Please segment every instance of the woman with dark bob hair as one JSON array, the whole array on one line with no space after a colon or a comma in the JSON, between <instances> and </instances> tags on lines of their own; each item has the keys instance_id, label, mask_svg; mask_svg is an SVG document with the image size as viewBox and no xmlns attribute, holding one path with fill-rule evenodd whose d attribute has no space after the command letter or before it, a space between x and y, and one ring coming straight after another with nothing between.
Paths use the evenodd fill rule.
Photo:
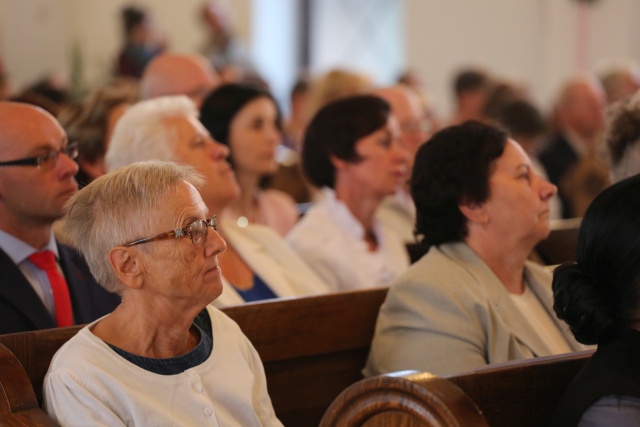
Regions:
<instances>
[{"instance_id":1,"label":"woman with dark bob hair","mask_svg":"<svg viewBox=\"0 0 640 427\"><path fill-rule=\"evenodd\" d=\"M402 146L399 139L399 126L387 102L376 96L363 95L343 99L329 103L316 114L307 128L302 149L302 164L304 173L312 184L322 189L321 201L312 206L303 218L289 234L286 239L334 291L389 285L409 264L406 250L399 237L380 223L374 215L384 197L394 194L407 178L408 153Z\"/></svg>"},{"instance_id":2,"label":"woman with dark bob hair","mask_svg":"<svg viewBox=\"0 0 640 427\"><path fill-rule=\"evenodd\" d=\"M205 100L201 108L200 120L215 140L228 146L230 150L230 162L235 172L241 190L240 197L231 203L222 214L222 218L236 222L239 227L246 227L250 222L270 226L283 236L297 223L298 214L295 202L290 196L278 190L262 188L266 177L276 172L278 165L276 158L276 150L282 139L281 116L277 103L269 92L259 87L237 84L227 84L217 88Z\"/></svg>"},{"instance_id":3,"label":"woman with dark bob hair","mask_svg":"<svg viewBox=\"0 0 640 427\"><path fill-rule=\"evenodd\" d=\"M557 189L534 172L529 159L522 148L499 129L476 121L470 121L437 132L417 153L411 180L411 190L417 211L416 231L428 249L427 254L409 268L392 286L380 311L365 374L370 375L403 370L427 371L439 375L463 372L482 365L515 359L549 355L582 349L566 328L552 313L551 276L544 268L526 260L534 246L549 234L549 200Z\"/></svg>"},{"instance_id":4,"label":"woman with dark bob hair","mask_svg":"<svg viewBox=\"0 0 640 427\"><path fill-rule=\"evenodd\" d=\"M554 425L566 427L577 426L623 426L638 425L640 418L640 200L640 176L636 175L611 186L595 198L583 217L578 240L576 262L563 264L555 270L553 280L554 308L558 316L568 324L577 340L585 344L598 344L598 349L570 385L556 410Z\"/></svg>"}]
</instances>

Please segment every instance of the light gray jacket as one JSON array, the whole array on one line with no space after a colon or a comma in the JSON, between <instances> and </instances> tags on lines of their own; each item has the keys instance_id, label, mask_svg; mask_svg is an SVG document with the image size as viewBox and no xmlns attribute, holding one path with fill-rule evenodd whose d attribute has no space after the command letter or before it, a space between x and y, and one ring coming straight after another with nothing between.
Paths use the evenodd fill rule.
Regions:
<instances>
[{"instance_id":1,"label":"light gray jacket","mask_svg":"<svg viewBox=\"0 0 640 427\"><path fill-rule=\"evenodd\" d=\"M379 314L368 362L363 372L367 376L403 370L418 370L443 375L465 372L482 365L523 358L552 355L551 349L539 336L511 299L506 289L492 271L465 242L433 246L429 252L400 276L391 288ZM573 350L582 350L587 348L576 342L566 325L556 318L552 308L551 274L539 265L527 261L525 268L525 282L545 308Z\"/></svg>"}]
</instances>

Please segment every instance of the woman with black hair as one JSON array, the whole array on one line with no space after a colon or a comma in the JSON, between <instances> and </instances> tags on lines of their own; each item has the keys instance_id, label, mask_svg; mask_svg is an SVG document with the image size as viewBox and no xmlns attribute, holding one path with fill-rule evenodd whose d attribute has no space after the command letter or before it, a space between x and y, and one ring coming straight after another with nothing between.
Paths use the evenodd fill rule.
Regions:
<instances>
[{"instance_id":1,"label":"woman with black hair","mask_svg":"<svg viewBox=\"0 0 640 427\"><path fill-rule=\"evenodd\" d=\"M598 349L568 388L556 411L553 425L566 427L577 426L621 426L640 425L640 197L640 176L636 175L611 186L595 198L583 218L579 235L576 262L563 264L555 270L553 280L554 308L558 316L568 324L577 340L585 344L598 344Z\"/></svg>"},{"instance_id":2,"label":"woman with black hair","mask_svg":"<svg viewBox=\"0 0 640 427\"><path fill-rule=\"evenodd\" d=\"M312 184L322 189L322 200L311 207L302 219L287 236L287 240L293 247L334 291L359 289L389 285L409 264L407 252L400 238L377 219L376 210L384 198L395 193L406 180L409 154L399 141L399 126L387 102L376 96L362 95L342 99L328 104L315 115L307 128L302 149L302 164L304 173Z\"/></svg>"},{"instance_id":3,"label":"woman with black hair","mask_svg":"<svg viewBox=\"0 0 640 427\"><path fill-rule=\"evenodd\" d=\"M298 213L294 200L286 193L273 189L265 189L266 178L276 172L278 165L276 158L276 150L282 141L281 114L275 99L267 90L249 85L227 84L216 88L205 100L201 108L200 120L215 140L228 146L230 150L229 160L234 170L241 190L240 197L231 203L222 214L222 218L236 222L239 227L244 228L253 223L267 225L284 237L298 220Z\"/></svg>"},{"instance_id":4,"label":"woman with black hair","mask_svg":"<svg viewBox=\"0 0 640 427\"><path fill-rule=\"evenodd\" d=\"M501 130L475 120L440 130L417 152L410 187L417 211L416 230L428 252L408 269L392 286L380 311L365 373L371 375L404 370L426 371L439 375L460 373L482 365L517 359L569 352L582 348L552 312L551 276L544 268L527 260L534 246L549 234L549 200L556 192L555 187L535 173L524 150Z\"/></svg>"}]
</instances>

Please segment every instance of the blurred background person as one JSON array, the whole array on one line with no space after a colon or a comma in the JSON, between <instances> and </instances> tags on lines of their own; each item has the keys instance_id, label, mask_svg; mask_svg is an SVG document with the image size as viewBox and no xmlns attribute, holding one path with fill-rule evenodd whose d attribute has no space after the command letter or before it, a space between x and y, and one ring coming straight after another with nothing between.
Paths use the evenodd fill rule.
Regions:
<instances>
[{"instance_id":1,"label":"blurred background person","mask_svg":"<svg viewBox=\"0 0 640 427\"><path fill-rule=\"evenodd\" d=\"M199 108L205 98L220 82L219 76L206 59L201 54L188 54L168 52L159 55L153 59L145 69L140 82L140 98L144 100L161 96L172 95L187 95Z\"/></svg>"},{"instance_id":2,"label":"blurred background person","mask_svg":"<svg viewBox=\"0 0 640 427\"><path fill-rule=\"evenodd\" d=\"M12 89L11 83L3 61L0 58L0 101L4 101L9 99L10 95L11 95Z\"/></svg>"},{"instance_id":3,"label":"blurred background person","mask_svg":"<svg viewBox=\"0 0 640 427\"><path fill-rule=\"evenodd\" d=\"M455 125L471 119L480 119L483 115L483 110L492 81L488 73L480 68L466 68L457 72L453 80L453 91L455 103L455 110L450 123Z\"/></svg>"},{"instance_id":4,"label":"blurred background person","mask_svg":"<svg viewBox=\"0 0 640 427\"><path fill-rule=\"evenodd\" d=\"M550 181L558 187L558 193L562 203L564 218L581 217L588 205L599 192L609 184L609 172L601 157L600 152L604 128L605 94L599 81L589 74L581 74L571 78L563 85L554 110L557 128L556 134L552 136L547 148L540 155L540 161L544 166Z\"/></svg>"},{"instance_id":5,"label":"blurred background person","mask_svg":"<svg viewBox=\"0 0 640 427\"><path fill-rule=\"evenodd\" d=\"M58 115L62 109L68 105L70 101L69 84L68 78L63 74L55 72L46 75L19 92L11 96L10 100L16 102L26 103L40 107L54 116Z\"/></svg>"},{"instance_id":6,"label":"blurred background person","mask_svg":"<svg viewBox=\"0 0 640 427\"><path fill-rule=\"evenodd\" d=\"M154 28L151 19L145 10L135 6L127 6L121 10L121 17L123 29L124 43L118 56L117 63L117 75L139 79L142 75L143 71L152 58L156 56L166 48L166 41Z\"/></svg>"},{"instance_id":7,"label":"blurred background person","mask_svg":"<svg viewBox=\"0 0 640 427\"><path fill-rule=\"evenodd\" d=\"M640 417L640 324L638 317L640 310L640 201L640 176L634 176L610 187L597 196L586 212L580 227L576 262L566 263L555 269L553 278L554 308L558 316L568 324L576 339L585 344L598 344L597 351L586 363L565 392L555 412L553 425L565 427L580 426L636 426Z\"/></svg>"},{"instance_id":8,"label":"blurred background person","mask_svg":"<svg viewBox=\"0 0 640 427\"><path fill-rule=\"evenodd\" d=\"M440 131L418 150L411 179L411 190L417 211L416 231L428 252L393 283L379 313L370 353L364 372L368 376L403 370L415 370L445 375L469 371L477 366L517 359L570 352L582 348L552 312L551 274L541 266L527 260L534 246L549 235L549 200L556 188L535 173L524 150L500 129L477 121L469 121Z\"/></svg>"},{"instance_id":9,"label":"blurred background person","mask_svg":"<svg viewBox=\"0 0 640 427\"><path fill-rule=\"evenodd\" d=\"M640 89L640 68L635 61L626 60L616 60L601 69L598 75L606 94L607 104L610 105L630 97Z\"/></svg>"},{"instance_id":10,"label":"blurred background person","mask_svg":"<svg viewBox=\"0 0 640 427\"><path fill-rule=\"evenodd\" d=\"M53 358L44 382L44 405L47 412L61 425L205 425L214 422L223 425L280 426L269 398L263 366L256 351L235 322L209 304L222 293L223 286L217 256L225 250L225 242L216 232L216 217L208 209L197 191L204 179L191 168L168 162L147 162L134 164L96 179L69 202L65 225L65 233L74 246L84 254L99 283L108 291L122 296L122 303L110 314L88 325L63 345Z\"/></svg>"},{"instance_id":11,"label":"blurred background person","mask_svg":"<svg viewBox=\"0 0 640 427\"><path fill-rule=\"evenodd\" d=\"M78 156L77 161L79 168L76 178L80 189L96 178L106 173L105 156L110 138L117 121L122 115L128 106L136 102L138 97L138 86L126 81L117 81L94 90L82 102L66 108L60 112L58 119L65 129L70 140L78 142Z\"/></svg>"},{"instance_id":12,"label":"blurred background person","mask_svg":"<svg viewBox=\"0 0 640 427\"><path fill-rule=\"evenodd\" d=\"M106 160L108 171L134 162L154 159L174 162L192 166L205 177L205 183L200 189L201 196L210 213L220 213L239 196L239 187L232 169L227 160L229 148L213 140L209 133L198 120L198 113L191 101L183 96L157 98L141 102L129 108L116 125L107 153ZM214 302L218 307L265 299L326 293L329 289L322 281L285 242L279 234L270 228L259 224L249 224L240 228L235 221L221 220L218 232L227 243L227 250L217 258L223 271L223 292Z\"/></svg>"},{"instance_id":13,"label":"blurred background person","mask_svg":"<svg viewBox=\"0 0 640 427\"><path fill-rule=\"evenodd\" d=\"M640 91L633 96L616 103L607 111L607 126L605 135L605 139L609 152L609 156L611 164L611 178L613 182L617 182L634 175L640 173L640 122Z\"/></svg>"},{"instance_id":14,"label":"blurred background person","mask_svg":"<svg viewBox=\"0 0 640 427\"><path fill-rule=\"evenodd\" d=\"M283 126L283 141L277 152L278 169L269 179L266 186L283 192L291 196L298 205L299 212L304 212L304 207L310 200L311 196L300 167L299 155L305 128L307 123L306 116L310 84L309 78L302 76L295 83L290 94L290 108L289 115Z\"/></svg>"},{"instance_id":15,"label":"blurred background person","mask_svg":"<svg viewBox=\"0 0 640 427\"><path fill-rule=\"evenodd\" d=\"M405 85L396 85L376 89L373 93L387 101L391 107L392 113L398 121L400 132L400 140L403 146L408 152L408 170L412 170L415 155L420 146L426 142L429 136L429 123L425 115L423 105L414 90ZM378 218L391 229L405 242L415 242L414 230L415 226L415 208L409 192L408 179L393 196L386 197L378 209L377 214Z\"/></svg>"},{"instance_id":16,"label":"blurred background person","mask_svg":"<svg viewBox=\"0 0 640 427\"><path fill-rule=\"evenodd\" d=\"M331 101L358 94L369 92L374 86L372 81L367 75L346 69L336 68L310 80L305 99L300 131L304 132L307 125L318 110ZM286 152L286 165L280 165L276 173L267 185L272 188L285 192L293 197L300 205L302 213L307 210L310 201L322 196L305 178L300 165L301 139L297 146L293 147L293 152Z\"/></svg>"},{"instance_id":17,"label":"blurred background person","mask_svg":"<svg viewBox=\"0 0 640 427\"><path fill-rule=\"evenodd\" d=\"M322 191L322 198L313 205L288 235L286 240L334 291L352 290L390 285L395 278L408 267L409 261L407 252L400 238L377 219L376 211L385 197L395 194L408 178L408 152L401 143L399 126L387 102L377 96L361 95L342 99L329 103L318 112L307 128L302 149L303 171L310 182Z\"/></svg>"},{"instance_id":18,"label":"blurred background person","mask_svg":"<svg viewBox=\"0 0 640 427\"><path fill-rule=\"evenodd\" d=\"M222 218L234 221L241 227L251 223L268 225L284 237L298 220L298 212L294 200L288 195L278 190L265 188L265 180L277 170L276 151L282 140L282 117L276 101L268 91L250 85L227 84L215 89L205 100L200 111L200 120L215 140L229 147L230 153L230 160L240 187L240 197L230 203L222 214Z\"/></svg>"},{"instance_id":19,"label":"blurred background person","mask_svg":"<svg viewBox=\"0 0 640 427\"><path fill-rule=\"evenodd\" d=\"M529 101L530 97L526 86L517 82L505 79L499 79L494 77L494 80L487 90L485 101L482 107L481 114L481 119L498 120L504 107L516 101L523 100Z\"/></svg>"},{"instance_id":20,"label":"blurred background person","mask_svg":"<svg viewBox=\"0 0 640 427\"><path fill-rule=\"evenodd\" d=\"M333 101L343 98L368 92L374 88L374 84L370 77L365 74L351 70L341 68L337 68L329 71L312 80L309 92L307 104L306 118L307 124L322 107Z\"/></svg>"},{"instance_id":21,"label":"blurred background person","mask_svg":"<svg viewBox=\"0 0 640 427\"><path fill-rule=\"evenodd\" d=\"M404 85L412 89L421 101L423 110L431 132L434 133L442 127L442 120L435 108L431 94L421 78L415 70L406 70L397 77L396 84Z\"/></svg>"},{"instance_id":22,"label":"blurred background person","mask_svg":"<svg viewBox=\"0 0 640 427\"><path fill-rule=\"evenodd\" d=\"M302 75L295 82L291 90L289 99L290 103L290 111L283 128L284 136L284 144L289 148L296 152L300 151L306 123L306 115L310 88L310 81L306 76Z\"/></svg>"},{"instance_id":23,"label":"blurred background person","mask_svg":"<svg viewBox=\"0 0 640 427\"><path fill-rule=\"evenodd\" d=\"M232 13L229 2L220 0L206 1L201 8L201 20L206 32L206 39L205 44L201 51L220 75L222 82L227 83L239 82L255 73L246 53L246 49L240 42L233 32Z\"/></svg>"}]
</instances>

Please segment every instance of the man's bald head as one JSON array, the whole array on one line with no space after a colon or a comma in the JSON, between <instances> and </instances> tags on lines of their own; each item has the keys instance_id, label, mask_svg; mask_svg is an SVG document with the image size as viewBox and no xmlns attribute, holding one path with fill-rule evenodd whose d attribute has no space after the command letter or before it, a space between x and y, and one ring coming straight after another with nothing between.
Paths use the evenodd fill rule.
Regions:
<instances>
[{"instance_id":1,"label":"man's bald head","mask_svg":"<svg viewBox=\"0 0 640 427\"><path fill-rule=\"evenodd\" d=\"M141 99L148 99L168 95L185 95L191 98L199 108L204 98L219 82L219 77L209 62L202 55L196 54L164 53L157 56L148 64L143 73L140 85Z\"/></svg>"},{"instance_id":2,"label":"man's bald head","mask_svg":"<svg viewBox=\"0 0 640 427\"><path fill-rule=\"evenodd\" d=\"M561 90L557 105L558 119L562 127L570 129L575 132L583 138L595 138L604 128L604 120L605 96L604 90L600 82L593 76L586 74L579 74L566 81Z\"/></svg>"},{"instance_id":3,"label":"man's bald head","mask_svg":"<svg viewBox=\"0 0 640 427\"><path fill-rule=\"evenodd\" d=\"M0 168L0 229L5 231L37 248L44 247L49 240L51 223L64 214L63 204L77 191L77 184L74 177L78 170L78 165L64 150L67 146L67 138L63 129L52 115L40 108L32 105L12 102L0 102L0 162L28 161L42 156L52 160L45 163L28 163L8 164Z\"/></svg>"},{"instance_id":4,"label":"man's bald head","mask_svg":"<svg viewBox=\"0 0 640 427\"><path fill-rule=\"evenodd\" d=\"M43 133L49 132L65 136L61 126L53 116L42 108L30 104L15 102L0 102L0 152L11 145L22 144L23 140L37 130Z\"/></svg>"},{"instance_id":5,"label":"man's bald head","mask_svg":"<svg viewBox=\"0 0 640 427\"><path fill-rule=\"evenodd\" d=\"M374 94L386 100L391 106L392 112L399 122L401 129L401 138L405 147L411 154L411 166L417 149L428 139L428 134L426 130L425 109L420 99L414 90L404 85L395 85L376 89Z\"/></svg>"}]
</instances>

